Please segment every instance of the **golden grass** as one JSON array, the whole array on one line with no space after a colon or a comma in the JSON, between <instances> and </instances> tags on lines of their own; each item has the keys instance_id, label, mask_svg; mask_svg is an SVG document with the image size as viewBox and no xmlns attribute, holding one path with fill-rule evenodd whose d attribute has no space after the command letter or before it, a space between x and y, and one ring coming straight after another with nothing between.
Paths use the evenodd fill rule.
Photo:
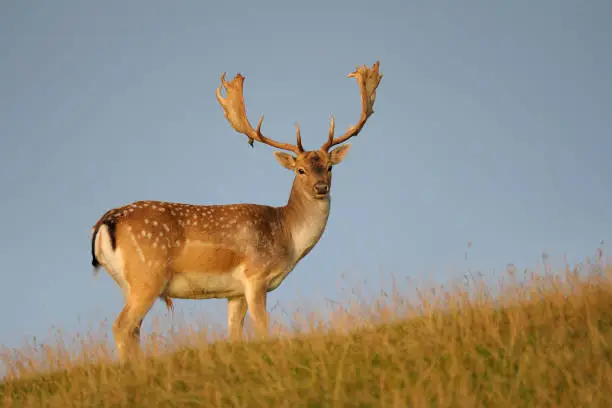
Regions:
<instances>
[{"instance_id":1,"label":"golden grass","mask_svg":"<svg viewBox=\"0 0 612 408\"><path fill-rule=\"evenodd\" d=\"M207 342L197 331L178 333L175 340L186 347L176 352L164 353L159 341L149 339L148 348L152 357L121 367L113 362L113 344L106 339L80 340L78 351L61 344L29 352L8 350L0 354L8 374L0 386L0 400L5 406L88 407L128 406L133 407L176 406L239 407L612 407L612 268L607 268L600 274L587 276L566 270L558 274L533 275L525 282L501 282L494 297L484 285L471 293L460 287L423 293L417 304L408 302L397 294L335 315L324 325L319 318L309 319L310 328L299 334L288 329L268 341L231 344L223 341Z\"/></svg>"}]
</instances>

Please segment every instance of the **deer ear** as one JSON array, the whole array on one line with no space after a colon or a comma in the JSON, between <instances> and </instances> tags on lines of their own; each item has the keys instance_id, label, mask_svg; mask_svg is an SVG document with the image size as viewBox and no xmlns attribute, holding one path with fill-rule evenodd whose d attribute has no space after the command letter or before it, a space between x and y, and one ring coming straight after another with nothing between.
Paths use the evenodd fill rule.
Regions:
<instances>
[{"instance_id":1,"label":"deer ear","mask_svg":"<svg viewBox=\"0 0 612 408\"><path fill-rule=\"evenodd\" d=\"M295 165L296 159L295 157L287 153L281 152L274 152L274 154L277 160L281 165L287 169L292 171L295 169Z\"/></svg>"},{"instance_id":2,"label":"deer ear","mask_svg":"<svg viewBox=\"0 0 612 408\"><path fill-rule=\"evenodd\" d=\"M344 158L351 146L350 144L345 144L338 147L330 152L330 160L332 164L332 165L336 165L343 161Z\"/></svg>"}]
</instances>

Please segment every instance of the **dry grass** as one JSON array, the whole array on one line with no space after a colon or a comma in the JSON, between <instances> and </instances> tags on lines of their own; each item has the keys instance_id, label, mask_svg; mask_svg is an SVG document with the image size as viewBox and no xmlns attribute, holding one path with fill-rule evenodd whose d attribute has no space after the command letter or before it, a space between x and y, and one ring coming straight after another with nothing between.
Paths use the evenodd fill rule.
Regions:
<instances>
[{"instance_id":1,"label":"dry grass","mask_svg":"<svg viewBox=\"0 0 612 408\"><path fill-rule=\"evenodd\" d=\"M533 275L525 282L500 282L495 298L484 285L471 293L460 287L444 291L427 291L416 304L410 304L397 295L382 298L368 307L363 306L334 315L328 325L311 318L310 329L301 334L287 331L269 342L230 344L223 341L206 342L198 332L181 333L176 340L188 346L177 352L163 354L157 341L149 341L149 348L154 357L121 368L112 362L112 343L104 339L81 340L78 353L61 344L16 355L16 350L1 353L8 375L0 386L0 401L6 406L89 407L125 406L138 407L168 406L247 407L406 407L597 407L612 406L612 280L612 267L600 274L587 276L566 270L558 274Z\"/></svg>"}]
</instances>

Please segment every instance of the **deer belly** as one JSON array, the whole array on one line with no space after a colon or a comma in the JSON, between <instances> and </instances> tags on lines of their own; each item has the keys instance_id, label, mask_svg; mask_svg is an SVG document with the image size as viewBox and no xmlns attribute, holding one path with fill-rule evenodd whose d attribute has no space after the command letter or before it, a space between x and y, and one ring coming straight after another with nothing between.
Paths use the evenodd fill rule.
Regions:
<instances>
[{"instance_id":1,"label":"deer belly","mask_svg":"<svg viewBox=\"0 0 612 408\"><path fill-rule=\"evenodd\" d=\"M165 291L166 295L173 298L190 299L224 298L233 296L244 295L242 280L238 276L241 271L217 273L189 272L184 272L176 273L168 285Z\"/></svg>"}]
</instances>

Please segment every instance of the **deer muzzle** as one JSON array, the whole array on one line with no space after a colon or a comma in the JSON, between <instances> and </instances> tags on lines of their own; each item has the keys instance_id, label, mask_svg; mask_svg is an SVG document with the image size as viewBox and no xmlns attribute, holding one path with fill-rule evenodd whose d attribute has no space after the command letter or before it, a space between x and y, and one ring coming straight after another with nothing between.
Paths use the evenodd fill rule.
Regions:
<instances>
[{"instance_id":1,"label":"deer muzzle","mask_svg":"<svg viewBox=\"0 0 612 408\"><path fill-rule=\"evenodd\" d=\"M324 182L320 181L316 183L315 182L314 189L315 193L322 196L327 195L329 192L329 185Z\"/></svg>"}]
</instances>

